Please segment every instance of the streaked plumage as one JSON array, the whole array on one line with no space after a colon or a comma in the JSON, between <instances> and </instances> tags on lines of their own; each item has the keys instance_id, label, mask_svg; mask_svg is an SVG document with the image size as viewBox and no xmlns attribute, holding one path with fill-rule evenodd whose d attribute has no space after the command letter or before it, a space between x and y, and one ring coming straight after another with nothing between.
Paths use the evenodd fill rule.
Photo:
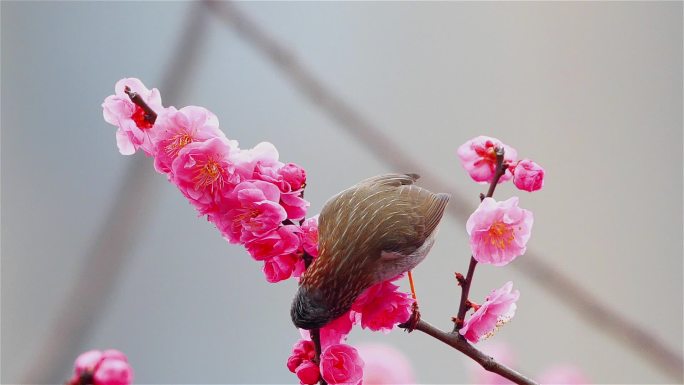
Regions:
<instances>
[{"instance_id":1,"label":"streaked plumage","mask_svg":"<svg viewBox=\"0 0 684 385\"><path fill-rule=\"evenodd\" d=\"M319 328L348 311L354 301L366 288L410 270L423 260L434 242L436 230L450 196L446 194L436 194L413 184L420 177L415 174L387 174L367 179L335 195L324 205L319 218L319 256L307 270L303 276L291 310L292 320L297 327L305 329Z\"/></svg>"}]
</instances>

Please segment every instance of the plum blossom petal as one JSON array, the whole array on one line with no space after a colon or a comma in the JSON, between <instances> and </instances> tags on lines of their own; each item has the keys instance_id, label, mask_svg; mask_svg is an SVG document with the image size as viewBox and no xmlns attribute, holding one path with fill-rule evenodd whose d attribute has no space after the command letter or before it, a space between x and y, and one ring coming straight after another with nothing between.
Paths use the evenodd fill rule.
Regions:
<instances>
[{"instance_id":1,"label":"plum blossom petal","mask_svg":"<svg viewBox=\"0 0 684 385\"><path fill-rule=\"evenodd\" d=\"M513 182L515 186L521 190L531 192L539 190L543 187L545 170L540 165L528 159L524 159L517 163L511 171L513 172Z\"/></svg>"},{"instance_id":2,"label":"plum blossom petal","mask_svg":"<svg viewBox=\"0 0 684 385\"><path fill-rule=\"evenodd\" d=\"M86 372L90 372L94 371L97 366L101 361L103 356L101 351L97 350L90 350L79 355L75 361L74 368L74 375L79 376Z\"/></svg>"},{"instance_id":3,"label":"plum blossom petal","mask_svg":"<svg viewBox=\"0 0 684 385\"><path fill-rule=\"evenodd\" d=\"M318 365L311 361L306 361L297 367L294 371L300 381L300 384L305 385L313 385L319 382L320 376L320 371Z\"/></svg>"},{"instance_id":4,"label":"plum blossom petal","mask_svg":"<svg viewBox=\"0 0 684 385\"><path fill-rule=\"evenodd\" d=\"M287 366L290 371L294 374L296 368L304 362L312 360L315 358L315 349L314 344L311 340L302 339L297 342L293 347L292 352L287 362Z\"/></svg>"},{"instance_id":5,"label":"plum blossom petal","mask_svg":"<svg viewBox=\"0 0 684 385\"><path fill-rule=\"evenodd\" d=\"M125 92L126 87L140 95L149 107L158 114L163 111L160 94L156 88L151 90L147 89L139 79L133 78L125 78L118 81L115 86L115 94L108 96L102 104L104 120L109 123L118 127L116 138L120 152L124 155L131 155L139 148L149 155L153 154L153 144L151 138L151 132L156 127L146 119L144 110L133 103Z\"/></svg>"},{"instance_id":6,"label":"plum blossom petal","mask_svg":"<svg viewBox=\"0 0 684 385\"><path fill-rule=\"evenodd\" d=\"M295 253L300 247L300 230L299 226L293 225L286 225L268 233L261 237L251 239L245 246L250 254L255 260L262 261L279 255L283 255Z\"/></svg>"},{"instance_id":7,"label":"plum blossom petal","mask_svg":"<svg viewBox=\"0 0 684 385\"><path fill-rule=\"evenodd\" d=\"M512 291L512 282L508 281L502 288L493 290L486 298L484 303L474 312L470 318L466 319L459 333L465 337L469 342L476 343L481 339L489 337L495 332L497 328L509 321L515 315L516 306L515 302L519 299L519 290Z\"/></svg>"},{"instance_id":8,"label":"plum blossom petal","mask_svg":"<svg viewBox=\"0 0 684 385\"><path fill-rule=\"evenodd\" d=\"M214 221L221 232L231 243L246 243L262 237L278 228L287 216L284 208L278 203L280 199L280 192L276 186L270 183L262 181L245 181L237 185L230 194L225 197L224 206L220 216L211 216L210 220Z\"/></svg>"},{"instance_id":9,"label":"plum blossom petal","mask_svg":"<svg viewBox=\"0 0 684 385\"><path fill-rule=\"evenodd\" d=\"M387 333L396 325L405 322L409 317L411 313L411 307L414 301L408 294L398 291L399 287L388 280L379 283L369 288L358 297L352 306L352 310L364 329L367 328L374 331L380 331Z\"/></svg>"},{"instance_id":10,"label":"plum blossom petal","mask_svg":"<svg viewBox=\"0 0 684 385\"><path fill-rule=\"evenodd\" d=\"M265 260L263 270L265 276L268 282L272 283L276 283L289 278L294 274L297 269L299 262L303 263L300 254L288 254L286 255L279 255Z\"/></svg>"},{"instance_id":11,"label":"plum blossom petal","mask_svg":"<svg viewBox=\"0 0 684 385\"><path fill-rule=\"evenodd\" d=\"M294 220L300 220L304 218L310 205L308 201L302 198L302 192L294 192L292 193L285 193L281 194L281 198L280 203L285 210L287 214L287 218Z\"/></svg>"},{"instance_id":12,"label":"plum blossom petal","mask_svg":"<svg viewBox=\"0 0 684 385\"><path fill-rule=\"evenodd\" d=\"M173 182L195 207L203 214L215 212L223 197L235 184L235 166L229 159L231 152L235 150L229 141L221 137L215 137L206 141L189 143L182 148L172 164Z\"/></svg>"},{"instance_id":13,"label":"plum blossom petal","mask_svg":"<svg viewBox=\"0 0 684 385\"><path fill-rule=\"evenodd\" d=\"M218 137L227 140L224 134L219 128L218 117L203 107L188 106L177 110L172 106L159 115L155 123L156 127L153 138L155 145L155 169L161 173L169 173L173 162L183 148L190 143L201 142ZM233 143L230 147L237 149L237 143Z\"/></svg>"},{"instance_id":14,"label":"plum blossom petal","mask_svg":"<svg viewBox=\"0 0 684 385\"><path fill-rule=\"evenodd\" d=\"M302 223L300 235L302 246L305 252L314 257L314 258L318 256L318 215L307 219Z\"/></svg>"},{"instance_id":15,"label":"plum blossom petal","mask_svg":"<svg viewBox=\"0 0 684 385\"><path fill-rule=\"evenodd\" d=\"M88 373L92 377L93 385L131 385L133 378L133 372L131 367L125 354L117 350L112 349L103 351L93 350L83 353L75 360L73 376L69 382L69 384L77 385L82 383L81 378Z\"/></svg>"},{"instance_id":16,"label":"plum blossom petal","mask_svg":"<svg viewBox=\"0 0 684 385\"><path fill-rule=\"evenodd\" d=\"M531 230L533 223L533 213L518 206L518 197L513 197L499 203L492 198L485 198L476 210L469 218L466 224L466 229L470 237L470 245L473 256L478 262L502 266L508 264L517 257L525 253L527 243L531 235Z\"/></svg>"},{"instance_id":17,"label":"plum blossom petal","mask_svg":"<svg viewBox=\"0 0 684 385\"><path fill-rule=\"evenodd\" d=\"M94 373L93 377L95 385L131 385L133 378L133 371L129 364L124 360L114 358L108 359L104 358Z\"/></svg>"},{"instance_id":18,"label":"plum blossom petal","mask_svg":"<svg viewBox=\"0 0 684 385\"><path fill-rule=\"evenodd\" d=\"M323 350L320 359L320 363L321 373L326 382L330 384L344 384L355 385L360 383L362 379L364 363L355 348L345 344L338 344L330 346Z\"/></svg>"},{"instance_id":19,"label":"plum blossom petal","mask_svg":"<svg viewBox=\"0 0 684 385\"><path fill-rule=\"evenodd\" d=\"M513 148L503 143L499 140L495 138L484 136L479 136L468 141L459 147L457 151L461 164L474 181L482 183L488 183L492 181L496 170L496 155L495 148L499 147L504 149L504 163L513 163L517 158L517 151ZM509 180L512 176L511 170L507 170L499 179L499 183Z\"/></svg>"}]
</instances>

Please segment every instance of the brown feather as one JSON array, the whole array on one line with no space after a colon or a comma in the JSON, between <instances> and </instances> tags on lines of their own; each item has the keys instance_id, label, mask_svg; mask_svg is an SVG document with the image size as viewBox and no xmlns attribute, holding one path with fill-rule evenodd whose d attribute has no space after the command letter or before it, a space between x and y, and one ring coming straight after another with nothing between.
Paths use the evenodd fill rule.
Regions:
<instances>
[{"instance_id":1,"label":"brown feather","mask_svg":"<svg viewBox=\"0 0 684 385\"><path fill-rule=\"evenodd\" d=\"M449 194L436 194L413 184L420 177L416 174L387 174L366 179L334 196L324 205L319 218L319 256L307 270L301 280L300 291L315 292L317 296L324 299L331 315L336 317L348 311L356 297L364 290L385 277L386 273L397 271L397 275L413 267L424 258L424 254L415 255L429 249L434 238L430 238L439 223L449 199ZM421 249L429 238L429 245Z\"/></svg>"}]
</instances>

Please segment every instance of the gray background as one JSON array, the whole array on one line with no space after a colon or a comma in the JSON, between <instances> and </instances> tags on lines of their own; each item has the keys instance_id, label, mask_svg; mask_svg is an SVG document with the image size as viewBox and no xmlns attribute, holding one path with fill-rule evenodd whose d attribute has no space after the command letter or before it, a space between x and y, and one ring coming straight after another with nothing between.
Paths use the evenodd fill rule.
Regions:
<instances>
[{"instance_id":1,"label":"gray background","mask_svg":"<svg viewBox=\"0 0 684 385\"><path fill-rule=\"evenodd\" d=\"M480 133L498 137L547 168L546 187L537 194L519 193L509 184L498 189L498 198L519 194L522 206L535 212L535 226L529 246L622 315L649 330L673 350L682 351L682 3L599 3L242 3L238 6L296 53L309 69L400 144L400 153L419 160L423 168L459 186L452 193L470 197L474 207L481 187L469 181L454 155L459 144ZM30 378L54 322L120 189L133 158L118 155L113 128L102 120L100 104L120 77L139 76L149 87L159 86L191 6L187 3L2 3L2 383L17 383ZM243 248L228 245L162 176L151 173L154 200L141 209L146 220L126 252L122 273L74 351L61 352L67 362L85 349L115 347L126 352L135 368L137 383L295 383L284 364L298 333L290 324L288 308L296 283L268 284ZM283 160L297 162L308 170L311 212L316 214L327 197L366 176L393 170L298 92L260 53L213 17L207 17L208 30L198 50L197 63L176 105L201 104L216 113L226 134L247 147L266 139L277 145ZM483 266L477 270L472 297L481 298L510 279L521 292L516 318L493 338L511 345L520 370L532 375L557 362L576 363L595 383L660 383L673 381L644 359L586 321L515 269ZM467 269L467 241L463 224L447 217L430 257L415 271L424 318L447 328L459 294L451 273ZM375 334L354 329L350 343L372 340L390 343L404 351L414 363L420 383L468 382L465 357L418 333ZM66 366L48 382L61 383L71 368Z\"/></svg>"}]
</instances>

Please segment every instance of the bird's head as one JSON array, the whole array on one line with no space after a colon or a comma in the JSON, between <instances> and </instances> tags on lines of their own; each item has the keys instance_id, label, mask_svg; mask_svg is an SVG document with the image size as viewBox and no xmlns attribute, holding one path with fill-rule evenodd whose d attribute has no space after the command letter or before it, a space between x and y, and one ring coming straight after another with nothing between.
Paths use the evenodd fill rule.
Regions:
<instances>
[{"instance_id":1,"label":"bird's head","mask_svg":"<svg viewBox=\"0 0 684 385\"><path fill-rule=\"evenodd\" d=\"M325 301L321 291L314 289L310 289L300 286L298 291L293 301L291 309L291 317L295 326L302 329L308 330L321 328L333 320L334 316Z\"/></svg>"}]
</instances>

